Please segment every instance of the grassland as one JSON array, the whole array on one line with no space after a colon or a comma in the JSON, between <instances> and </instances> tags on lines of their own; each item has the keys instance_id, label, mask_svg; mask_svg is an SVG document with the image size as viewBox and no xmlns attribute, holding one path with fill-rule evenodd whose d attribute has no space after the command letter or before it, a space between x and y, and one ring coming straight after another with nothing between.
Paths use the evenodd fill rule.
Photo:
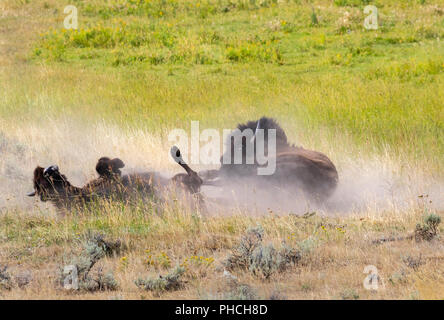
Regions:
<instances>
[{"instance_id":1,"label":"grassland","mask_svg":"<svg viewBox=\"0 0 444 320\"><path fill-rule=\"evenodd\" d=\"M374 246L372 239L393 235L404 236L411 233L424 214L432 211L442 216L442 182L444 175L444 8L441 1L372 1L380 10L379 30L365 30L363 8L367 2L359 0L311 1L157 1L105 1L5 0L0 3L0 265L8 265L12 275L31 272L32 280L25 288L0 289L1 298L147 298L159 298L156 294L138 289L133 282L140 276L163 274L187 258L193 262L186 274L187 284L178 291L161 293L160 298L204 298L218 296L226 290L221 264L248 228L259 224L265 229L265 241L278 245L283 241L297 249L309 248L298 265L265 281L246 271L233 272L241 281L253 287L259 297L268 298L275 291L288 298L313 299L355 298L364 299L443 299L443 239L416 243L412 238ZM93 176L94 162L102 155L120 156L131 167L155 169L170 173L178 170L167 161L169 145L167 134L173 128L189 128L191 120L199 120L201 128L233 128L236 123L270 114L279 120L292 142L325 152L337 165L344 182L363 179L361 184L339 190L371 188L381 182L380 176L388 177L393 185L399 179L410 191L391 194L388 206L374 206L371 202L347 215L318 213L312 217L268 212L253 215L240 210L228 216L204 216L185 210L167 207L162 215L157 215L148 208L106 204L102 209L59 217L50 206L31 201L23 196L31 187L32 169L37 165L58 164L75 183L80 185ZM90 231L121 239L128 248L119 255L105 258L99 265L112 270L121 287L115 292L74 292L58 289L54 283L57 268L71 255L77 254ZM386 288L376 291L365 290L362 285L365 265L376 265ZM79 31L63 30L64 6L74 4L79 9ZM431 187L435 192L432 205L427 197L417 198ZM421 261L420 265L412 267L411 259Z\"/></svg>"}]
</instances>

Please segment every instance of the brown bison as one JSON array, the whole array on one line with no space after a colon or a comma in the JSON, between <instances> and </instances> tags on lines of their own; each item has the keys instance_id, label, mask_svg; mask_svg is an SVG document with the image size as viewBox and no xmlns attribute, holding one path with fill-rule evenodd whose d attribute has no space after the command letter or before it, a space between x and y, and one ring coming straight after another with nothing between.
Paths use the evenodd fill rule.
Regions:
<instances>
[{"instance_id":1,"label":"brown bison","mask_svg":"<svg viewBox=\"0 0 444 320\"><path fill-rule=\"evenodd\" d=\"M238 132L243 132L247 129L253 130L253 137L243 136L239 139L235 139L233 135L229 135L226 145L230 150L231 161L225 164L222 156L221 161L221 166L219 170L204 171L199 173L203 179L222 186L225 184L238 183L244 180L248 183L254 183L258 188L269 185L281 188L291 192L301 190L306 197L319 201L324 201L335 191L338 181L338 174L334 165L328 157L320 152L306 149L289 144L285 132L273 118L262 117L261 119L238 125ZM257 169L262 166L257 163L255 138L258 129L264 129L264 152L270 157L275 157L276 169L272 175L257 175ZM268 141L269 129L276 129L276 155L269 155ZM236 164L233 158L237 149L241 154L241 162ZM249 147L253 152L254 158L248 163L247 151Z\"/></svg>"},{"instance_id":2,"label":"brown bison","mask_svg":"<svg viewBox=\"0 0 444 320\"><path fill-rule=\"evenodd\" d=\"M120 169L124 167L123 161L117 158L111 159L107 157L103 157L99 159L96 168L99 178L93 180L82 187L78 187L71 185L66 176L60 173L58 166L54 165L44 168L38 166L34 171L33 183L34 185L34 191L28 194L28 196L39 196L42 201L50 201L59 209L71 209L75 207L83 206L88 203L100 199L114 199L127 201L135 197L139 197L152 199L155 198L162 199L164 193L168 190L183 190L187 194L198 194L203 181L183 160L180 154L180 149L173 147L171 153L175 160L186 170L187 174L176 174L172 179L167 179L155 172L147 172L122 175Z\"/></svg>"}]
</instances>

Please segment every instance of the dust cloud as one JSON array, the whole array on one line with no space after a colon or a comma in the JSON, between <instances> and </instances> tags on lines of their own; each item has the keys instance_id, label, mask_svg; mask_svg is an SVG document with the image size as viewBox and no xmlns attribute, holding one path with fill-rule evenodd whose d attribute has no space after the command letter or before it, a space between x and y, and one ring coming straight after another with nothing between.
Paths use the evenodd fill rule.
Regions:
<instances>
[{"instance_id":1,"label":"dust cloud","mask_svg":"<svg viewBox=\"0 0 444 320\"><path fill-rule=\"evenodd\" d=\"M159 171L167 178L183 170L169 159L170 146L168 142L150 134L147 130L114 127L104 123L97 123L93 126L86 126L67 119L54 119L43 126L36 124L18 127L0 123L0 211L11 210L39 211L51 209L51 205L26 196L27 192L33 191L32 180L33 169L38 165L44 167L53 164L57 164L73 185L81 186L97 176L94 169L97 159L103 156L119 157L126 163L123 174L141 171ZM376 157L372 159L343 159L336 165L339 173L339 184L333 195L324 204L317 204L309 201L300 195L250 179L240 184L226 184L221 188L206 186L202 188L210 213L225 214L240 212L248 214L265 214L269 212L284 214L292 213L299 214L316 211L326 214L337 215L356 213L392 211L397 212L426 206L438 210L444 210L444 182L427 176L417 169L400 170L398 165L386 157ZM193 167L196 171L205 168Z\"/></svg>"},{"instance_id":2,"label":"dust cloud","mask_svg":"<svg viewBox=\"0 0 444 320\"><path fill-rule=\"evenodd\" d=\"M303 194L278 188L274 186L268 185L261 180L252 179L241 184L232 184L223 186L223 188L205 187L204 192L210 197L216 199L220 207L228 206L240 211L248 211L254 213L269 213L284 214L293 213L299 215L312 212L338 216L349 214L369 213L376 214L386 212L400 212L420 208L428 208L432 210L444 210L444 184L429 177L425 177L418 172L414 174L404 175L393 165L388 165L380 159L368 160L347 160L348 163L338 168L339 174L339 183L331 197L321 204L306 199Z\"/></svg>"}]
</instances>

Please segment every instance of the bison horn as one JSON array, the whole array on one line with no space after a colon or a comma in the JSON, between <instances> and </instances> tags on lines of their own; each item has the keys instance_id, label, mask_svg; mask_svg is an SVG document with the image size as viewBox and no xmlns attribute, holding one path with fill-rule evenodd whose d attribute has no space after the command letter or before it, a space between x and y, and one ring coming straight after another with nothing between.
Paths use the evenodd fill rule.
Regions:
<instances>
[{"instance_id":1,"label":"bison horn","mask_svg":"<svg viewBox=\"0 0 444 320\"><path fill-rule=\"evenodd\" d=\"M254 142L256 138L257 130L260 129L260 120L261 120L260 118L257 122L257 126L255 130L254 134L250 141L250 143L253 143Z\"/></svg>"},{"instance_id":2,"label":"bison horn","mask_svg":"<svg viewBox=\"0 0 444 320\"><path fill-rule=\"evenodd\" d=\"M34 191L29 193L28 192L27 196L32 197L36 195L36 192Z\"/></svg>"}]
</instances>

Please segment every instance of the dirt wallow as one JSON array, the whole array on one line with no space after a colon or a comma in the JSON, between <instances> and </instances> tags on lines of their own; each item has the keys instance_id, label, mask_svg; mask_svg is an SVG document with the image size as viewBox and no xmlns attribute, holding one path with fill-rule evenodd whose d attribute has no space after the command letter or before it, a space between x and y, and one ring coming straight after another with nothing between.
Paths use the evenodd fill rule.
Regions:
<instances>
[{"instance_id":1,"label":"dirt wallow","mask_svg":"<svg viewBox=\"0 0 444 320\"><path fill-rule=\"evenodd\" d=\"M200 191L202 185L220 186L223 190L228 190L231 186L246 184L250 187L267 191L273 189L281 190L290 199L294 199L301 195L310 200L321 203L328 199L335 190L338 183L338 174L335 166L325 154L289 144L285 132L273 118L262 117L261 119L238 125L237 129L228 138L226 142L230 154L221 156L221 166L219 170L210 170L197 173L188 166L182 158L180 151L177 147L171 148L171 155L178 164L187 172L176 175L172 179L167 179L156 172L146 172L123 175L120 170L125 164L118 158L112 159L105 157L99 158L96 168L99 178L93 180L82 187L78 187L71 185L66 176L60 173L58 165L54 165L44 168L38 166L34 171L34 191L28 196L39 196L42 201L50 201L60 210L70 210L74 207L78 207L99 199L114 199L128 201L137 197L144 199L165 199L166 189L173 189L188 198L192 195L196 206L204 210L206 206ZM257 170L263 167L258 160L258 140L263 140L263 153L272 158L276 165L274 173L265 175L259 175ZM269 136L275 136L275 144L270 143ZM236 152L240 152L241 162L236 157ZM228 163L223 159L232 157ZM254 155L251 160L248 150ZM250 132L251 136L246 135Z\"/></svg>"}]
</instances>

